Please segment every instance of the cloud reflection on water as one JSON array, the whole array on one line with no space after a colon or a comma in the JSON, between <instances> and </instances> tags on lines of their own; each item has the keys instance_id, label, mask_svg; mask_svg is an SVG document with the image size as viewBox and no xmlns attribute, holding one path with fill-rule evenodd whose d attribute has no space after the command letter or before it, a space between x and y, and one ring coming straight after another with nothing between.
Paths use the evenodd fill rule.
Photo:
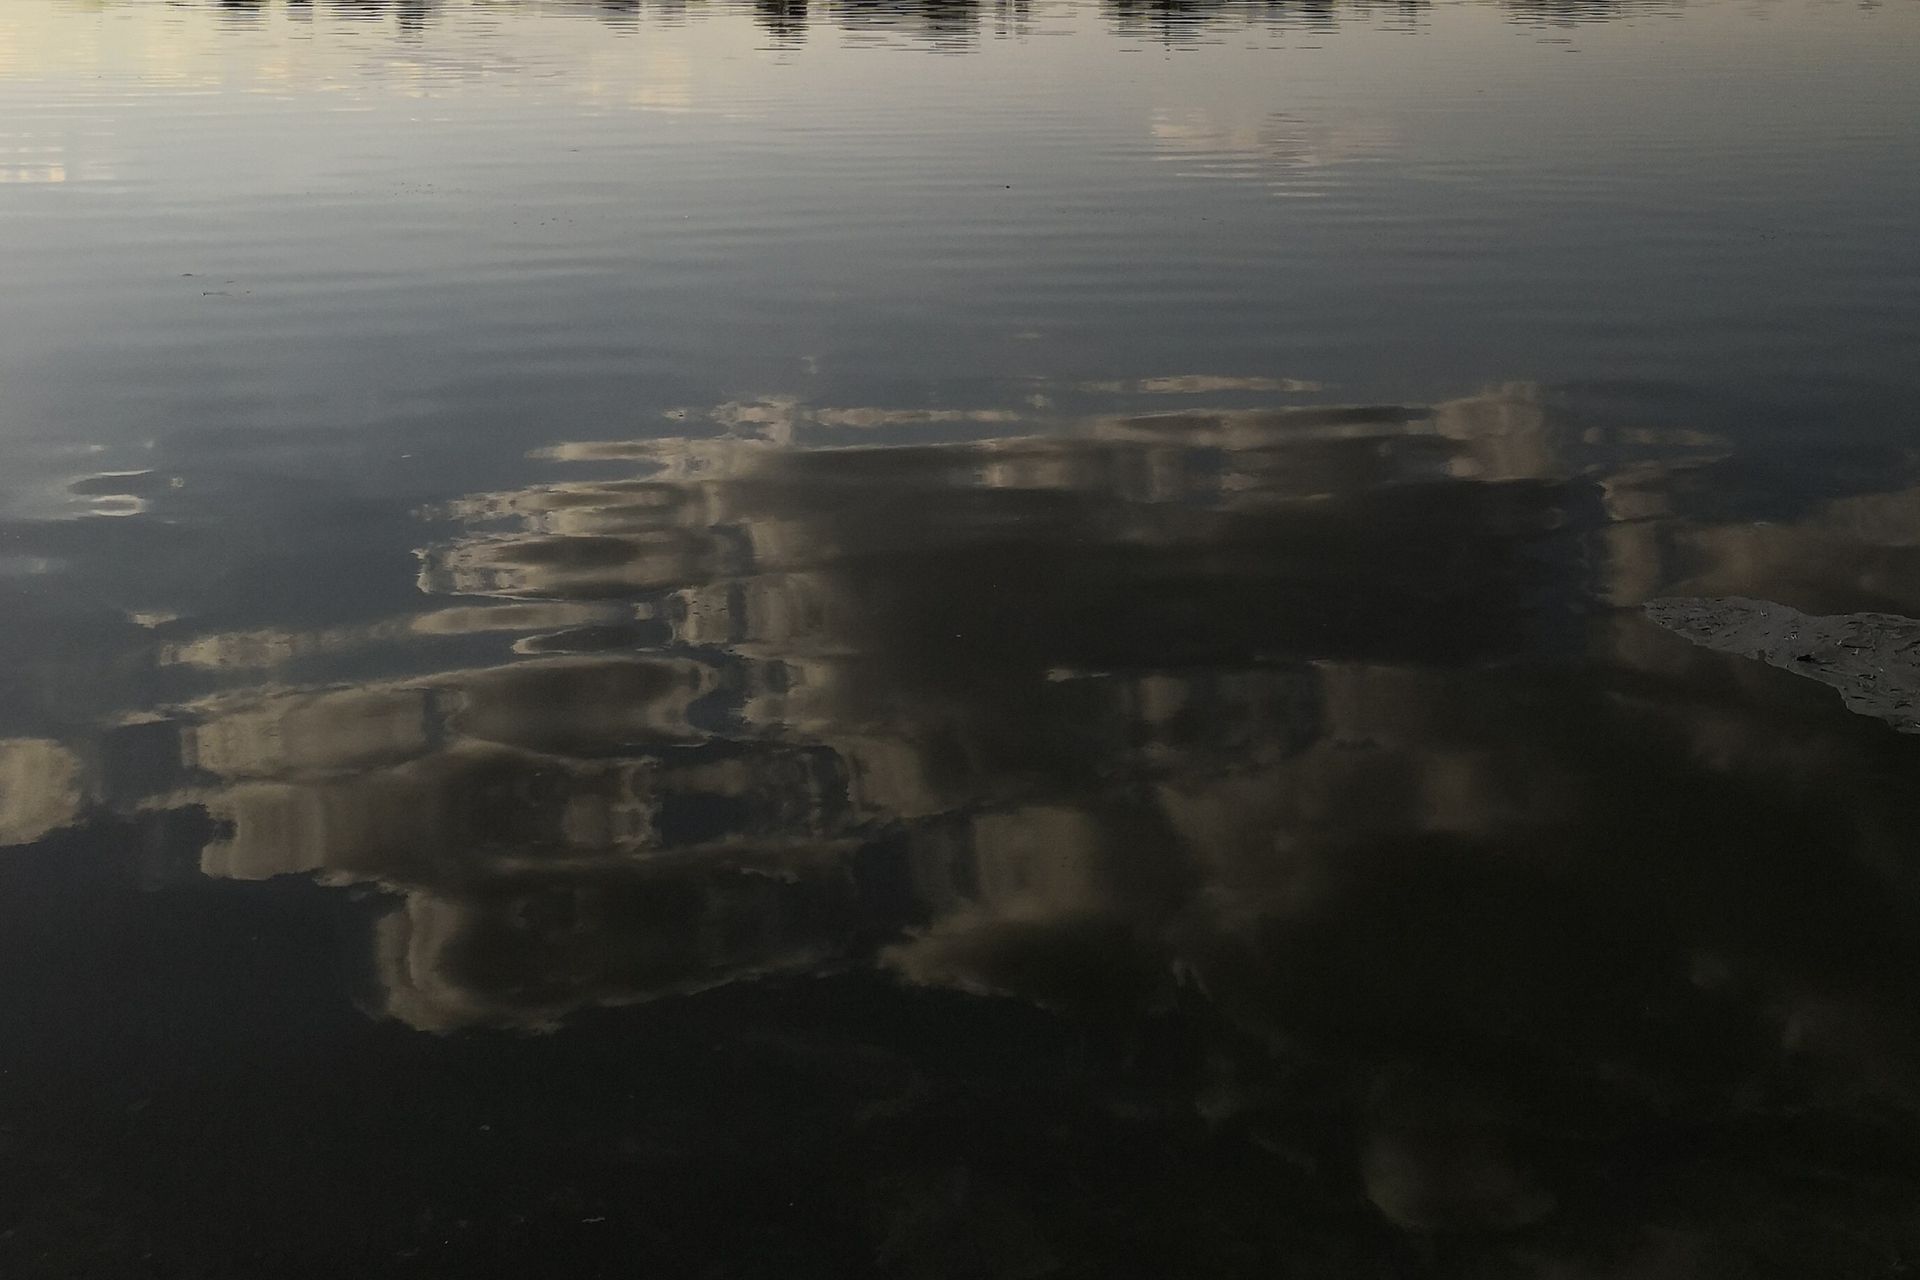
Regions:
<instances>
[{"instance_id":1,"label":"cloud reflection on water","mask_svg":"<svg viewBox=\"0 0 1920 1280\"><path fill-rule=\"evenodd\" d=\"M1190 1107L1303 1160L1347 1160L1378 1213L1404 1228L1518 1231L1582 1201L1608 1146L1688 1117L1812 1112L1843 1128L1868 1108L1914 1108L1910 849L1920 810L1888 777L1911 765L1906 742L1852 717L1807 683L1669 638L1623 606L1684 583L1861 595L1920 613L1911 555L1912 461L1867 492L1835 492L1766 525L1715 513L1737 454L1710 434L1605 424L1525 385L1428 406L1305 403L1305 380L1189 375L1086 390L1038 384L1033 396L1082 408L836 406L778 396L671 414L664 434L554 444L535 461L551 478L424 513L438 534L419 549L420 613L355 627L209 632L160 616L147 655L205 692L118 716L94 741L6 743L4 834L20 842L72 819L159 823L169 862L221 880L300 875L378 891L365 938L376 1012L417 1028L553 1030L572 1014L765 979L877 968L910 985L1019 1000L1112 1032L1177 1017L1208 1065L1180 1069ZM289 677L305 663L350 655L365 671L456 640L494 658L317 684ZM151 520L192 492L154 484ZM1337 1136L1308 1099L1339 1097Z\"/></svg>"}]
</instances>

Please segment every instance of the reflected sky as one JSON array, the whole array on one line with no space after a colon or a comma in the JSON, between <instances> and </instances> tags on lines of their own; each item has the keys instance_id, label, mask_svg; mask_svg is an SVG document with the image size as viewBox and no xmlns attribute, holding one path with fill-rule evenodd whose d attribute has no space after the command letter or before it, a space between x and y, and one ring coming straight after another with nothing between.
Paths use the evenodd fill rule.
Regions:
<instances>
[{"instance_id":1,"label":"reflected sky","mask_svg":"<svg viewBox=\"0 0 1920 1280\"><path fill-rule=\"evenodd\" d=\"M1820 3L686 3L15 0L0 17L0 789L0 1265L24 1275L577 1275L1579 1277L1891 1275L1914 1250L1920 1127L1913 636L1920 633L1920 283L1915 10Z\"/></svg>"},{"instance_id":2,"label":"reflected sky","mask_svg":"<svg viewBox=\"0 0 1920 1280\"><path fill-rule=\"evenodd\" d=\"M804 46L778 49L749 8L504 4L441 6L415 31L390 6L87 6L23 0L0 17L11 284L0 304L0 385L7 433L115 445L151 439L156 421L204 431L432 431L473 449L536 443L644 407L793 389L843 403L961 393L966 382L1042 375L1082 381L1188 370L1309 377L1369 398L1435 401L1496 382L1609 380L1655 388L1691 424L1736 431L1897 430L1914 400L1916 254L1903 230L1919 200L1910 9L1816 5L1620 7L1617 21L1542 28L1517 6L1336 6L1327 32L1297 25L1297 6L1176 6L1163 18L1194 38L1172 47L1100 5L1041 6L1002 36L992 7L957 6L980 30L963 57L933 56L916 7L815 6Z\"/></svg>"}]
</instances>

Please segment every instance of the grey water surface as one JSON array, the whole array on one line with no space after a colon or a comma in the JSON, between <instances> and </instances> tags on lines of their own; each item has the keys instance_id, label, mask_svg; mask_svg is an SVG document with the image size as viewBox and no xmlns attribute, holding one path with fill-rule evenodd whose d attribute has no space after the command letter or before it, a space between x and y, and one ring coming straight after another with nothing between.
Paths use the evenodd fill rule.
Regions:
<instances>
[{"instance_id":1,"label":"grey water surface","mask_svg":"<svg viewBox=\"0 0 1920 1280\"><path fill-rule=\"evenodd\" d=\"M0 15L0 1275L115 1277L1895 1277L1920 1253L1920 744L1912 734L1920 563L1920 4L1813 0L1463 0L1457 3L472 0L3 0Z\"/></svg>"}]
</instances>

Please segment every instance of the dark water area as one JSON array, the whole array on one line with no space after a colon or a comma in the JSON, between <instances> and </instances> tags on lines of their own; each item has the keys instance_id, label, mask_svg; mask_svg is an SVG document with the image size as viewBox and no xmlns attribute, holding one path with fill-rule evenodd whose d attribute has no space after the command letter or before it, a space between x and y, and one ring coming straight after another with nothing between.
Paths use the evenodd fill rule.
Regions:
<instances>
[{"instance_id":1,"label":"dark water area","mask_svg":"<svg viewBox=\"0 0 1920 1280\"><path fill-rule=\"evenodd\" d=\"M0 19L0 1273L10 1277L526 1276L821 1277L1897 1277L1920 1265L1920 66L1920 6L1807 0L1394 3L757 3L5 0Z\"/></svg>"}]
</instances>

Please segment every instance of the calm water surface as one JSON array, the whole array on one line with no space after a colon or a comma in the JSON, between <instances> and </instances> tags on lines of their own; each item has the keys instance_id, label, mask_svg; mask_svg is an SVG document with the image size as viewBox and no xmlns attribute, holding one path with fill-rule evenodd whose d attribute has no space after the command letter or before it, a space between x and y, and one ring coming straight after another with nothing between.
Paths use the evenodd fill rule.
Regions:
<instances>
[{"instance_id":1,"label":"calm water surface","mask_svg":"<svg viewBox=\"0 0 1920 1280\"><path fill-rule=\"evenodd\" d=\"M1895 1277L1920 1263L1920 622L1920 5L1791 0L1408 3L569 3L564 0L4 0L0 27L0 1270L10 1277L546 1276L795 1277Z\"/></svg>"}]
</instances>

